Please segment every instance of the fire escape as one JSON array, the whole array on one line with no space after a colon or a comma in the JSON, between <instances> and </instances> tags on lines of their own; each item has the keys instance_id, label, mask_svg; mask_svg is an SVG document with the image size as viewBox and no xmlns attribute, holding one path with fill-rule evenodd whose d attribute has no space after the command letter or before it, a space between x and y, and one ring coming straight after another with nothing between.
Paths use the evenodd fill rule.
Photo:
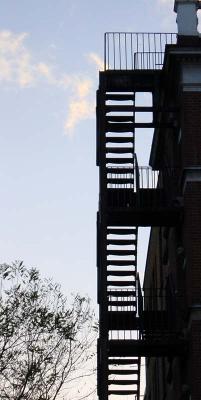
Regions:
<instances>
[{"instance_id":1,"label":"fire escape","mask_svg":"<svg viewBox=\"0 0 201 400\"><path fill-rule=\"evenodd\" d=\"M164 53L166 44L175 44L176 35L168 34L106 33L105 38L105 70L100 73L100 85L97 94L97 164L99 168L99 182L100 186L99 209L97 216L97 255L98 277L98 298L100 317L100 333L98 343L98 395L100 400L104 400L117 395L139 400L140 396L140 373L141 357L180 355L183 350L182 342L173 323L172 310L176 306L160 295L153 300L149 294L143 295L137 270L137 243L139 226L174 226L180 218L181 210L174 202L173 173L172 169L154 171L149 167L139 167L135 150L135 132L137 128L155 128L168 125L167 120L158 117L162 113L167 113L172 110L161 110L159 106L159 88L161 84ZM137 92L152 93L153 102L152 106L137 106L135 101ZM136 113L147 113L152 113L152 122L136 122Z\"/></svg>"}]
</instances>

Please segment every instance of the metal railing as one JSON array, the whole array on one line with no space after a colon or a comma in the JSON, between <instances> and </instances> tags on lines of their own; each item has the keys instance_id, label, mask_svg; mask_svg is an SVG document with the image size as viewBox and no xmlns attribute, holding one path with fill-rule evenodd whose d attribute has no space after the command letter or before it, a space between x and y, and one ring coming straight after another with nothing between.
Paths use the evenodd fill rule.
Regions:
<instances>
[{"instance_id":1,"label":"metal railing","mask_svg":"<svg viewBox=\"0 0 201 400\"><path fill-rule=\"evenodd\" d=\"M139 189L152 189L161 188L162 186L162 179L159 179L159 171L155 170L148 166L140 166L139 168L138 166L138 171Z\"/></svg>"},{"instance_id":2,"label":"metal railing","mask_svg":"<svg viewBox=\"0 0 201 400\"><path fill-rule=\"evenodd\" d=\"M152 69L162 69L163 65L164 56L164 52L138 52L134 53L134 69L145 69L143 70Z\"/></svg>"},{"instance_id":3,"label":"metal railing","mask_svg":"<svg viewBox=\"0 0 201 400\"><path fill-rule=\"evenodd\" d=\"M160 170L161 171L154 170L149 166L138 166L137 158L134 153L134 167L129 169L131 172L127 173L128 167L127 165L117 168L116 166L112 167L108 167L107 180L107 185L108 207L129 207L138 206L152 208L162 207L174 205L174 202L178 195L176 192L177 184L179 180L179 168L167 167Z\"/></svg>"},{"instance_id":4,"label":"metal railing","mask_svg":"<svg viewBox=\"0 0 201 400\"><path fill-rule=\"evenodd\" d=\"M143 33L121 32L106 32L104 39L104 70L123 70L146 69L161 69L163 65L164 54L166 45L169 44L176 44L177 40L177 33Z\"/></svg>"},{"instance_id":5,"label":"metal railing","mask_svg":"<svg viewBox=\"0 0 201 400\"><path fill-rule=\"evenodd\" d=\"M177 294L169 294L166 290L156 289L154 291L150 289L142 292L138 287L137 295L129 296L129 292L124 289L118 290L119 294L118 296L115 295L116 291L110 292L109 301L113 298L115 299L115 306L109 306L110 323L112 327L112 319L116 322L109 331L109 338L125 340L129 339L140 340L159 340L167 338L171 336L182 336L182 333L185 316L184 296ZM128 301L135 301L137 305L131 306L127 306ZM116 305L119 300L121 306ZM125 307L121 304L125 301ZM134 321L135 317L137 320L135 325ZM122 295L120 294L122 290Z\"/></svg>"}]
</instances>

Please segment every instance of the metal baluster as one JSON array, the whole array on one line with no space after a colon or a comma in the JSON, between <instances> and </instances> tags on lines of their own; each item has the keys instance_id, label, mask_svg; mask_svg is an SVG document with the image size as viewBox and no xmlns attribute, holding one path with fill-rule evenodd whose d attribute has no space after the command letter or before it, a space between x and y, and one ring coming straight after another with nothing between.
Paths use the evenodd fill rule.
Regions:
<instances>
[{"instance_id":1,"label":"metal baluster","mask_svg":"<svg viewBox=\"0 0 201 400\"><path fill-rule=\"evenodd\" d=\"M142 46L143 52L142 50L143 58L142 56L143 64L143 70L144 68L144 34L142 34Z\"/></svg>"},{"instance_id":2,"label":"metal baluster","mask_svg":"<svg viewBox=\"0 0 201 400\"><path fill-rule=\"evenodd\" d=\"M128 69L127 66L127 35L125 32L125 57L126 67L126 71Z\"/></svg>"},{"instance_id":3,"label":"metal baluster","mask_svg":"<svg viewBox=\"0 0 201 400\"><path fill-rule=\"evenodd\" d=\"M121 35L119 32L119 59L120 71L121 69L121 42L120 35Z\"/></svg>"},{"instance_id":4,"label":"metal baluster","mask_svg":"<svg viewBox=\"0 0 201 400\"><path fill-rule=\"evenodd\" d=\"M115 71L116 67L115 52L115 35L113 32L113 67L115 68L113 68Z\"/></svg>"},{"instance_id":5,"label":"metal baluster","mask_svg":"<svg viewBox=\"0 0 201 400\"><path fill-rule=\"evenodd\" d=\"M133 35L131 32L130 36L131 46L131 65L132 69L134 69L133 60Z\"/></svg>"},{"instance_id":6,"label":"metal baluster","mask_svg":"<svg viewBox=\"0 0 201 400\"><path fill-rule=\"evenodd\" d=\"M148 47L149 55L148 60L149 58L149 67L147 68L150 68L150 51L151 53L150 44L150 34L148 34Z\"/></svg>"},{"instance_id":7,"label":"metal baluster","mask_svg":"<svg viewBox=\"0 0 201 400\"><path fill-rule=\"evenodd\" d=\"M107 33L105 33L104 38L104 70L106 70L107 61L106 58L106 43Z\"/></svg>"},{"instance_id":8,"label":"metal baluster","mask_svg":"<svg viewBox=\"0 0 201 400\"><path fill-rule=\"evenodd\" d=\"M110 42L109 33L107 35L108 40L107 41L108 58L107 62L108 64L107 68L109 71L110 67L110 60L109 56L110 58L110 53L109 46Z\"/></svg>"},{"instance_id":9,"label":"metal baluster","mask_svg":"<svg viewBox=\"0 0 201 400\"><path fill-rule=\"evenodd\" d=\"M157 70L156 65L156 35L154 32L154 50L155 58L155 62L154 67L156 67L152 69L155 69L156 68Z\"/></svg>"}]
</instances>

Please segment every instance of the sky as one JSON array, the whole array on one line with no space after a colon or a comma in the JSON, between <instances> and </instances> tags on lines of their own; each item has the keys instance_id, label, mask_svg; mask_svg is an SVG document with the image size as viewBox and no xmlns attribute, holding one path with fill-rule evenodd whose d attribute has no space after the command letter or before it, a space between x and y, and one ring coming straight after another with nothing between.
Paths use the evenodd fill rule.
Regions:
<instances>
[{"instance_id":1,"label":"sky","mask_svg":"<svg viewBox=\"0 0 201 400\"><path fill-rule=\"evenodd\" d=\"M52 277L61 284L64 293L79 292L90 296L96 304L96 214L98 206L98 170L95 165L95 98L98 85L98 71L103 67L103 56L104 32L110 31L151 32L176 32L175 14L173 10L173 0L28 0L1 0L0 27L0 206L0 263L21 260L28 266L38 268L43 276ZM137 151L139 164L148 165L150 145L152 133L141 132L137 132ZM144 271L148 230L140 230L139 241L138 264L140 271Z\"/></svg>"},{"instance_id":2,"label":"sky","mask_svg":"<svg viewBox=\"0 0 201 400\"><path fill-rule=\"evenodd\" d=\"M1 126L0 141L0 197L1 201L0 214L1 227L0 234L0 262L10 262L16 260L23 260L27 266L36 266L43 276L51 276L60 283L66 293L75 292L88 293L96 302L96 214L98 203L98 171L95 165L95 96L98 85L98 72L103 66L103 40L105 31L160 31L176 31L175 16L173 12L173 1L163 0L130 0L126 1L114 0L39 0L2 0L0 18L0 122ZM137 136L138 158L145 166L148 162L150 136L141 133Z\"/></svg>"}]
</instances>

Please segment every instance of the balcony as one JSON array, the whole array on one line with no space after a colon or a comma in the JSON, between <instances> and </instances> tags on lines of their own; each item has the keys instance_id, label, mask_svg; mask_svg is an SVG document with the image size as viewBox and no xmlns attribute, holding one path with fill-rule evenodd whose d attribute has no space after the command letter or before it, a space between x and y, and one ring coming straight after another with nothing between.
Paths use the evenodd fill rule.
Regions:
<instances>
[{"instance_id":1,"label":"balcony","mask_svg":"<svg viewBox=\"0 0 201 400\"><path fill-rule=\"evenodd\" d=\"M109 303L114 296L115 300L115 306L109 306L108 313L109 343L109 357L143 357L175 355L181 355L187 347L187 343L183 333L184 317L184 301L183 296L175 294L171 294L164 290L145 290L143 295L138 285L136 300L136 309L131 305L127 305L128 302L125 291L122 290L122 296L118 290L118 298L115 294L115 289L113 295L110 291ZM125 307L121 306L125 301Z\"/></svg>"},{"instance_id":2,"label":"balcony","mask_svg":"<svg viewBox=\"0 0 201 400\"><path fill-rule=\"evenodd\" d=\"M104 40L104 71L115 70L158 70L162 69L166 44L167 45L177 44L177 34L173 33L142 33L120 32L106 32Z\"/></svg>"},{"instance_id":3,"label":"balcony","mask_svg":"<svg viewBox=\"0 0 201 400\"><path fill-rule=\"evenodd\" d=\"M107 200L109 224L113 225L117 224L121 224L122 217L126 226L127 222L141 226L163 226L175 224L181 216L182 208L178 201L177 194L175 190L179 171L175 168L165 168L159 171L152 170L150 166L144 167L139 167L135 158L134 170L130 170L124 166L121 168L108 169L107 180Z\"/></svg>"}]
</instances>

